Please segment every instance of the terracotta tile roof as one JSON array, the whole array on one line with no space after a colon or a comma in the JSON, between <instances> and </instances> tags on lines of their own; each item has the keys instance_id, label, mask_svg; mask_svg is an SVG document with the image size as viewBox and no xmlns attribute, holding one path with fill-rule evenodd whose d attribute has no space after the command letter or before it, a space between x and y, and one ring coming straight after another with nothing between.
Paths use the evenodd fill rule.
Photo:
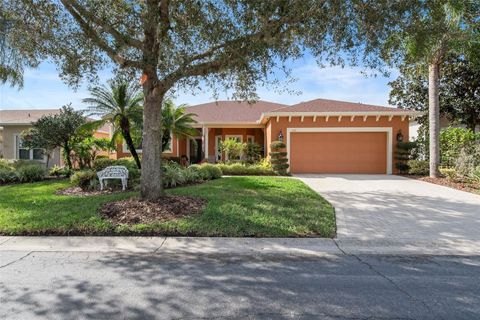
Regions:
<instances>
[{"instance_id":1,"label":"terracotta tile roof","mask_svg":"<svg viewBox=\"0 0 480 320\"><path fill-rule=\"evenodd\" d=\"M217 101L215 102L207 103L188 107L188 112L193 113L197 115L196 120L200 123L210 122L219 123L227 123L244 122L255 123L260 119L262 112L269 112L281 108L286 107L286 105L264 101L258 101L252 104L242 101Z\"/></svg>"},{"instance_id":2,"label":"terracotta tile roof","mask_svg":"<svg viewBox=\"0 0 480 320\"><path fill-rule=\"evenodd\" d=\"M60 111L60 109L34 109L30 110L0 110L0 123L5 125L10 124L29 124L36 121L41 117L45 115L58 114Z\"/></svg>"},{"instance_id":3,"label":"terracotta tile roof","mask_svg":"<svg viewBox=\"0 0 480 320\"><path fill-rule=\"evenodd\" d=\"M365 104L332 100L322 99L316 99L309 101L303 102L290 106L288 106L271 111L274 112L377 112L375 111L383 112L406 111L401 109L396 108L372 105Z\"/></svg>"}]
</instances>

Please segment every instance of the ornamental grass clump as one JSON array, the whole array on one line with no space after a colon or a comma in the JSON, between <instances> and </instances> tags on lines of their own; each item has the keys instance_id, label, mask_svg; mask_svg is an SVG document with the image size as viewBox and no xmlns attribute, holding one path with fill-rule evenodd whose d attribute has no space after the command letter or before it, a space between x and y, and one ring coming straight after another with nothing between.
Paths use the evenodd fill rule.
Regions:
<instances>
[{"instance_id":1,"label":"ornamental grass clump","mask_svg":"<svg viewBox=\"0 0 480 320\"><path fill-rule=\"evenodd\" d=\"M286 146L283 142L279 141L273 141L270 146L272 151L269 153L270 157L270 161L272 166L273 171L279 175L287 175L287 170L289 167L287 156L287 152L284 151Z\"/></svg>"}]
</instances>

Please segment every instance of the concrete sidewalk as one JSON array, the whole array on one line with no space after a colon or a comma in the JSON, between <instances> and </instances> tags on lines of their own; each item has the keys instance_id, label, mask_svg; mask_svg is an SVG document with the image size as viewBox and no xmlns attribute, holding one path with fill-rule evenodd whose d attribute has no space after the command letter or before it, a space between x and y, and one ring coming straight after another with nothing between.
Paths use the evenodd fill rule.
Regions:
<instances>
[{"instance_id":1,"label":"concrete sidewalk","mask_svg":"<svg viewBox=\"0 0 480 320\"><path fill-rule=\"evenodd\" d=\"M435 242L420 240L363 240L345 238L339 239L305 238L211 238L177 237L61 237L57 236L47 237L14 237L2 236L0 240L0 251L46 252L111 252L134 253L163 254L212 255L230 255L234 256L247 255L283 255L306 256L322 256L344 254L354 255L359 254L425 255L457 255L480 256L480 241L439 241Z\"/></svg>"}]
</instances>

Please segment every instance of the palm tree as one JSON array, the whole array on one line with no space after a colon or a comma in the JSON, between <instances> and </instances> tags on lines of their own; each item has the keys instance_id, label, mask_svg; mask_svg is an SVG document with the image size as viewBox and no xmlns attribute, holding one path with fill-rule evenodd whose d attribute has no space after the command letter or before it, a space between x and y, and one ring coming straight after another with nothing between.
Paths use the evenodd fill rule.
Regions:
<instances>
[{"instance_id":1,"label":"palm tree","mask_svg":"<svg viewBox=\"0 0 480 320\"><path fill-rule=\"evenodd\" d=\"M439 98L439 78L441 66L448 54L457 55L470 55L479 50L478 16L480 5L478 1L451 0L433 0L424 2L424 7L417 11L418 16L408 19L413 22L402 32L398 34L397 43L404 47L406 62L419 66L420 72L428 67L429 115L429 147L430 177L438 178L438 168L440 160L439 135L440 128L439 117L440 113Z\"/></svg>"},{"instance_id":2,"label":"palm tree","mask_svg":"<svg viewBox=\"0 0 480 320\"><path fill-rule=\"evenodd\" d=\"M116 84L111 84L110 87L102 86L95 87L90 90L91 97L82 100L91 106L87 109L88 115L101 117L100 120L89 123L90 127L98 127L106 123L111 123L113 127L112 141L125 140L127 146L139 169L141 168L141 163L132 138L132 133L141 134L143 111L143 107L141 103L143 100L143 95L139 89L126 82Z\"/></svg>"},{"instance_id":3,"label":"palm tree","mask_svg":"<svg viewBox=\"0 0 480 320\"><path fill-rule=\"evenodd\" d=\"M170 142L172 134L178 138L194 137L198 135L198 131L192 127L197 121L193 118L197 115L192 113L187 113L187 104L182 104L176 107L173 101L169 100L165 100L162 109L162 127L163 131L162 140L162 150L163 152Z\"/></svg>"}]
</instances>

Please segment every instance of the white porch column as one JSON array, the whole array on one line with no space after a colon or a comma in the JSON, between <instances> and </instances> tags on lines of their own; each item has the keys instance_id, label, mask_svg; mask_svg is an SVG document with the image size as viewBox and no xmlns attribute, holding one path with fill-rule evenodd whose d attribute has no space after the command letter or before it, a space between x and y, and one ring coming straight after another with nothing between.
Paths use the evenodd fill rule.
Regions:
<instances>
[{"instance_id":1,"label":"white porch column","mask_svg":"<svg viewBox=\"0 0 480 320\"><path fill-rule=\"evenodd\" d=\"M204 157L208 162L208 155L209 157L208 150L208 142L209 128L204 126L203 128L202 126L203 138L203 144Z\"/></svg>"}]
</instances>

